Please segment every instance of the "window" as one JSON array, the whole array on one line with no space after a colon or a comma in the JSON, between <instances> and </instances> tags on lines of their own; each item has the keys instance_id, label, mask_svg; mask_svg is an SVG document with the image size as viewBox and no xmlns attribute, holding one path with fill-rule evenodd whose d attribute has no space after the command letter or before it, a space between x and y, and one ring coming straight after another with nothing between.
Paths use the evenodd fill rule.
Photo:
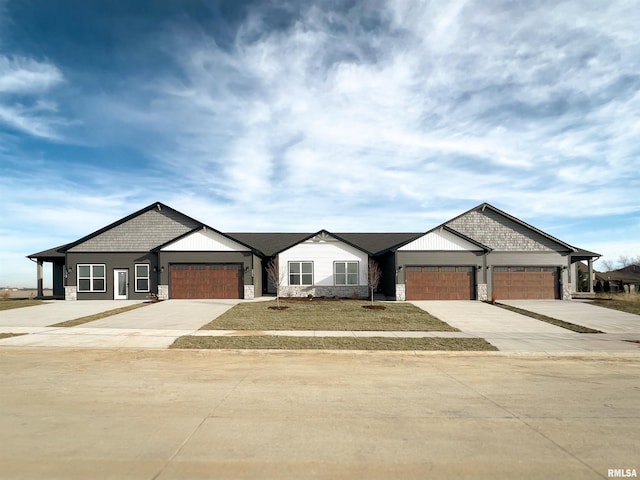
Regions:
<instances>
[{"instance_id":1,"label":"window","mask_svg":"<svg viewBox=\"0 0 640 480\"><path fill-rule=\"evenodd\" d=\"M313 262L289 262L289 285L313 285Z\"/></svg>"},{"instance_id":2,"label":"window","mask_svg":"<svg viewBox=\"0 0 640 480\"><path fill-rule=\"evenodd\" d=\"M150 268L149 264L135 264L135 292L149 292L150 288L149 274Z\"/></svg>"},{"instance_id":3,"label":"window","mask_svg":"<svg viewBox=\"0 0 640 480\"><path fill-rule=\"evenodd\" d=\"M335 285L358 285L358 262L335 262L334 265L335 281Z\"/></svg>"},{"instance_id":4,"label":"window","mask_svg":"<svg viewBox=\"0 0 640 480\"><path fill-rule=\"evenodd\" d=\"M102 292L106 291L106 269L104 264L79 264L77 274L78 292Z\"/></svg>"}]
</instances>

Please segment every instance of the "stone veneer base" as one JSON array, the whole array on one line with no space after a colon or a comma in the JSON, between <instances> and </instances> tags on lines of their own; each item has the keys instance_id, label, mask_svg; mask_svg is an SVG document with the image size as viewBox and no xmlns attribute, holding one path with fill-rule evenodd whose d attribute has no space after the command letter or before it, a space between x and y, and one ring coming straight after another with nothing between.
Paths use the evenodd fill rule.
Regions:
<instances>
[{"instance_id":1,"label":"stone veneer base","mask_svg":"<svg viewBox=\"0 0 640 480\"><path fill-rule=\"evenodd\" d=\"M368 296L368 286L280 286L280 297L306 297L310 295L317 297L364 298Z\"/></svg>"},{"instance_id":2,"label":"stone veneer base","mask_svg":"<svg viewBox=\"0 0 640 480\"><path fill-rule=\"evenodd\" d=\"M250 300L255 298L255 294L254 285L244 285L244 299L246 299Z\"/></svg>"},{"instance_id":3,"label":"stone veneer base","mask_svg":"<svg viewBox=\"0 0 640 480\"><path fill-rule=\"evenodd\" d=\"M75 286L66 286L64 287L65 291L65 300L68 301L76 301L77 299L77 287Z\"/></svg>"},{"instance_id":4,"label":"stone veneer base","mask_svg":"<svg viewBox=\"0 0 640 480\"><path fill-rule=\"evenodd\" d=\"M169 298L168 293L168 285L158 285L158 299L161 300L166 300Z\"/></svg>"}]
</instances>

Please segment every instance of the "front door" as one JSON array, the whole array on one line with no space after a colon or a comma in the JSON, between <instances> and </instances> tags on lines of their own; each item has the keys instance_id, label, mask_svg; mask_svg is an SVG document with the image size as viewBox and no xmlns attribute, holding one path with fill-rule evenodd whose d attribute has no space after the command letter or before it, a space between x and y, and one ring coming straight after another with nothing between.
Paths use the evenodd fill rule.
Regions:
<instances>
[{"instance_id":1,"label":"front door","mask_svg":"<svg viewBox=\"0 0 640 480\"><path fill-rule=\"evenodd\" d=\"M128 299L128 270L124 269L114 269L114 300L124 300Z\"/></svg>"}]
</instances>

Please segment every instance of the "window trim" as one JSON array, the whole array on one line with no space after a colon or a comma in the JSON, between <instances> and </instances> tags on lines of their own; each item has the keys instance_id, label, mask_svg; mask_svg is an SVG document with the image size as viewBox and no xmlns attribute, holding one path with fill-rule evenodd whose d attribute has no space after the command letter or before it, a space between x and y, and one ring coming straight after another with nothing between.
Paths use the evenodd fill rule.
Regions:
<instances>
[{"instance_id":1,"label":"window trim","mask_svg":"<svg viewBox=\"0 0 640 480\"><path fill-rule=\"evenodd\" d=\"M312 286L314 283L314 261L288 261L288 282L289 286ZM311 264L311 273L303 273L302 264ZM295 264L299 265L299 272L292 274L291 269L291 264ZM302 283L303 276L307 276L311 274L311 283ZM299 276L299 283L294 283L291 281L292 275Z\"/></svg>"},{"instance_id":2,"label":"window trim","mask_svg":"<svg viewBox=\"0 0 640 480\"><path fill-rule=\"evenodd\" d=\"M151 273L150 263L135 263L134 266L134 288L135 292L140 293L150 292L151 286L150 278L151 278L150 271ZM147 276L138 276L138 267L143 267L141 266L146 266L147 270ZM147 280L147 289L138 289L138 280Z\"/></svg>"},{"instance_id":3,"label":"window trim","mask_svg":"<svg viewBox=\"0 0 640 480\"><path fill-rule=\"evenodd\" d=\"M77 274L76 277L76 288L79 293L101 293L107 291L107 273L106 264L100 263L85 263L81 264L77 264L76 267ZM90 271L88 277L80 275L80 267L89 267ZM102 267L104 272L103 276L98 276L94 275L94 267ZM94 280L103 280L103 289L94 289ZM90 287L89 289L81 289L80 282L82 280L87 280L88 278Z\"/></svg>"},{"instance_id":4,"label":"window trim","mask_svg":"<svg viewBox=\"0 0 640 480\"><path fill-rule=\"evenodd\" d=\"M334 266L333 270L334 278L334 286L359 286L360 282L360 262L357 260L352 260L348 261L334 261ZM349 284L348 280L350 275L354 275L354 273L348 273L348 264L356 264L356 270L355 274L356 278L356 283ZM337 278L338 273L337 271L337 267L340 263L345 266L345 272L340 275L345 275L345 283L338 283Z\"/></svg>"}]
</instances>

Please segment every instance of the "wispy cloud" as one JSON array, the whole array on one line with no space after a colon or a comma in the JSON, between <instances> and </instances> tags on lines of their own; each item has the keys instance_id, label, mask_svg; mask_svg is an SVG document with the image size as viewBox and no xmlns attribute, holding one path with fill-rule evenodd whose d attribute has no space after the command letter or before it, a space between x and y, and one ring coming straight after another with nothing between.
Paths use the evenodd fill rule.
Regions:
<instances>
[{"instance_id":1,"label":"wispy cloud","mask_svg":"<svg viewBox=\"0 0 640 480\"><path fill-rule=\"evenodd\" d=\"M134 85L134 92L152 100L142 119L133 111L130 117L165 135L175 133L155 155L169 168L191 176L192 183L211 189L231 203L245 205L262 201L277 202L284 192L295 199L317 192L316 204L344 205L364 195L411 200L429 206L444 201L498 199L514 206L527 193L538 196L531 213L555 209L556 199L570 190L576 204L588 202L596 184L621 182L610 193L616 209L635 209L624 178L638 167L635 137L638 127L638 45L630 41L636 17L618 18L630 13L617 6L596 5L576 13L571 5L540 4L524 13L506 4L501 7L460 2L432 7L406 2L390 2L382 8L363 5L338 13L318 5L290 13L294 19L284 30L268 24L268 7L254 9L238 31L232 49L221 49L205 31L172 31L165 44L179 66L179 75ZM458 188L442 178L460 179L468 188ZM614 34L610 32L608 19L619 24ZM598 174L597 163L606 171Z\"/></svg>"},{"instance_id":2,"label":"wispy cloud","mask_svg":"<svg viewBox=\"0 0 640 480\"><path fill-rule=\"evenodd\" d=\"M12 128L33 136L47 138L58 138L57 127L68 124L58 113L58 107L56 102L47 97L47 92L64 81L63 75L55 65L47 62L40 62L26 57L11 57L0 55L0 122Z\"/></svg>"},{"instance_id":3,"label":"wispy cloud","mask_svg":"<svg viewBox=\"0 0 640 480\"><path fill-rule=\"evenodd\" d=\"M625 215L628 236L639 235L637 194L640 181L640 42L637 35L640 12L634 2L444 2L388 1L256 2L242 9L223 28L183 15L139 27L126 59L163 59L109 72L111 82L101 82L103 71L35 53L0 53L0 123L8 128L0 136L0 155L11 167L3 185L16 204L9 209L16 216L35 212L31 225L57 225L60 216L79 219L68 234L75 238L158 199L223 230L426 230L486 200L568 241L597 251L607 217ZM31 149L30 139L53 140L68 150L54 151L39 144ZM21 165L38 170L42 181L20 175ZM93 217L80 213L84 209L99 212ZM103 148L120 149L110 157Z\"/></svg>"}]
</instances>

